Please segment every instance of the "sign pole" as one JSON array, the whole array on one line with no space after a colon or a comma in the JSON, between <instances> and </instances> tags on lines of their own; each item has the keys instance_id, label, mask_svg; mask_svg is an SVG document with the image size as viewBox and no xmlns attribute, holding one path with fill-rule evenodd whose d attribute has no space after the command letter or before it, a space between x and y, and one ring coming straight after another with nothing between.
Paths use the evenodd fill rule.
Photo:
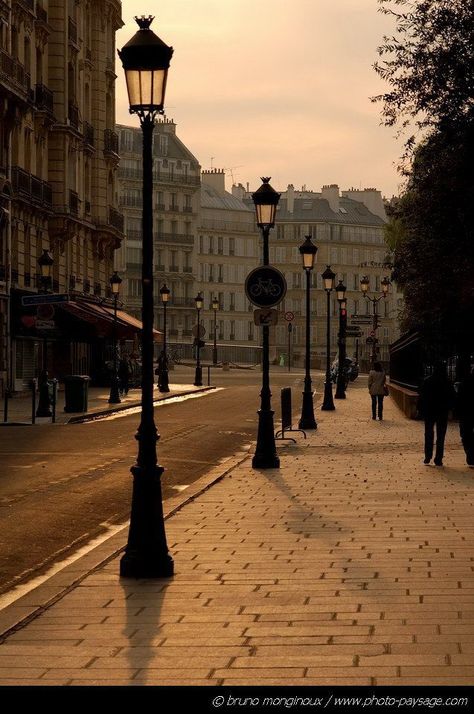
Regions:
<instances>
[{"instance_id":1,"label":"sign pole","mask_svg":"<svg viewBox=\"0 0 474 714\"><path fill-rule=\"evenodd\" d=\"M288 372L291 372L291 342L292 326L290 322L288 325Z\"/></svg>"}]
</instances>

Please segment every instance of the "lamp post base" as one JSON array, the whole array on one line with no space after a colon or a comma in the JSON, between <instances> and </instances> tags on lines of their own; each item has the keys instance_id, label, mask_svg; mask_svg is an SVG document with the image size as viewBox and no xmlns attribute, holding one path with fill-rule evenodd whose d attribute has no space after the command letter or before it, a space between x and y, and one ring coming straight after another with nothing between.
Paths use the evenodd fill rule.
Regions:
<instances>
[{"instance_id":1,"label":"lamp post base","mask_svg":"<svg viewBox=\"0 0 474 714\"><path fill-rule=\"evenodd\" d=\"M119 381L117 375L112 377L110 393L108 401L109 404L117 404L121 403L119 391Z\"/></svg>"},{"instance_id":2,"label":"lamp post base","mask_svg":"<svg viewBox=\"0 0 474 714\"><path fill-rule=\"evenodd\" d=\"M202 386L202 367L198 366L195 371L195 375L194 386Z\"/></svg>"},{"instance_id":3,"label":"lamp post base","mask_svg":"<svg viewBox=\"0 0 474 714\"><path fill-rule=\"evenodd\" d=\"M164 527L161 490L161 476L164 469L157 465L141 467L135 464L131 470L134 478L133 485L132 506L128 544L120 562L120 576L131 578L167 578L174 575L174 562L168 551Z\"/></svg>"},{"instance_id":4,"label":"lamp post base","mask_svg":"<svg viewBox=\"0 0 474 714\"><path fill-rule=\"evenodd\" d=\"M338 377L336 391L334 397L336 399L346 399L345 386L343 377L342 379L340 379Z\"/></svg>"},{"instance_id":5,"label":"lamp post base","mask_svg":"<svg viewBox=\"0 0 474 714\"><path fill-rule=\"evenodd\" d=\"M303 391L302 410L301 417L298 425L299 429L308 430L317 430L317 425L316 420L314 414L313 399L313 395L312 391L307 391Z\"/></svg>"},{"instance_id":6,"label":"lamp post base","mask_svg":"<svg viewBox=\"0 0 474 714\"><path fill-rule=\"evenodd\" d=\"M261 409L258 411L259 421L256 450L252 460L252 467L256 469L271 469L280 467L280 460L277 454L276 449L274 433L273 414L273 410L265 410Z\"/></svg>"},{"instance_id":7,"label":"lamp post base","mask_svg":"<svg viewBox=\"0 0 474 714\"><path fill-rule=\"evenodd\" d=\"M335 406L333 401L332 386L330 379L327 379L324 386L324 396L323 403L320 410L330 411L335 410Z\"/></svg>"}]
</instances>

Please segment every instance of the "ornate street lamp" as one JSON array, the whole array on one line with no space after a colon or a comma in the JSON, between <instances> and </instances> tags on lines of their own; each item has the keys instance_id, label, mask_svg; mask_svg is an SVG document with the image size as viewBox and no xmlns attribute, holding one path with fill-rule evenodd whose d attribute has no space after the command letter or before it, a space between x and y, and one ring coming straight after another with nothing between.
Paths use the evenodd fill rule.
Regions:
<instances>
[{"instance_id":1,"label":"ornate street lamp","mask_svg":"<svg viewBox=\"0 0 474 714\"><path fill-rule=\"evenodd\" d=\"M381 281L382 293L369 298L368 292L370 284L370 280L368 276L363 276L360 281L361 290L366 300L372 303L373 312L372 333L370 337L372 341L371 346L371 360L372 366L377 360L377 343L378 345L377 331L379 322L378 315L378 303L381 299L385 299L388 294L390 284L391 284L389 279L386 275Z\"/></svg>"},{"instance_id":2,"label":"ornate street lamp","mask_svg":"<svg viewBox=\"0 0 474 714\"><path fill-rule=\"evenodd\" d=\"M169 385L168 367L167 354L167 306L169 299L170 291L166 284L163 284L160 290L161 302L162 300L164 314L163 327L163 346L161 358L161 363L159 373L159 380L158 387L160 392L170 392Z\"/></svg>"},{"instance_id":3,"label":"ornate street lamp","mask_svg":"<svg viewBox=\"0 0 474 714\"><path fill-rule=\"evenodd\" d=\"M347 313L347 305L345 297L346 292L346 288L341 279L336 287L336 293L339 306L339 336L338 345L339 349L338 360L338 364L337 385L335 395L335 399L346 399L345 391L346 383L346 335Z\"/></svg>"},{"instance_id":4,"label":"ornate street lamp","mask_svg":"<svg viewBox=\"0 0 474 714\"><path fill-rule=\"evenodd\" d=\"M203 306L203 297L200 292L194 299L196 304L197 314L197 324L196 335L195 339L196 349L196 364L194 386L202 386L202 369L200 361L201 332L200 317L200 312Z\"/></svg>"},{"instance_id":5,"label":"ornate street lamp","mask_svg":"<svg viewBox=\"0 0 474 714\"><path fill-rule=\"evenodd\" d=\"M51 402L49 393L47 363L47 339L45 335L43 338L42 361L42 368L39 380L39 395L38 406L36 412L37 417L52 417ZM54 262L53 258L47 249L43 249L43 253L38 260L38 264L40 269L41 283L41 290L44 294L48 293L51 282L51 277L52 267Z\"/></svg>"},{"instance_id":6,"label":"ornate street lamp","mask_svg":"<svg viewBox=\"0 0 474 714\"><path fill-rule=\"evenodd\" d=\"M324 389L324 397L321 409L324 410L334 410L335 407L333 399L331 378L330 371L330 298L331 292L334 288L335 274L328 264L326 269L322 275L324 286L327 296L327 328L326 359L326 375Z\"/></svg>"},{"instance_id":7,"label":"ornate street lamp","mask_svg":"<svg viewBox=\"0 0 474 714\"><path fill-rule=\"evenodd\" d=\"M140 578L169 577L173 575L174 569L173 561L168 551L164 524L161 487L161 476L164 470L157 462L156 444L159 438L154 420L153 394L154 384L153 360L154 356L153 333L153 210L152 206L153 174L152 140L156 117L163 111L168 70L174 49L166 45L150 28L153 16L136 18L140 29L119 53L125 72L131 113L136 113L139 117L143 135L143 203L142 226L143 233L142 264L142 399L141 420L136 437L139 443L137 461L131 470L134 477L130 526L127 548L120 564L121 576Z\"/></svg>"},{"instance_id":8,"label":"ornate street lamp","mask_svg":"<svg viewBox=\"0 0 474 714\"><path fill-rule=\"evenodd\" d=\"M269 352L269 325L262 325L262 375L261 404L258 412L259 418L256 450L252 460L252 468L279 468L280 461L276 451L273 417L274 412L271 408L271 404ZM264 177L260 187L252 196L256 212L256 222L262 233L263 245L263 266L269 265L269 238L270 230L274 227L277 207L281 195L275 191L269 183L270 178Z\"/></svg>"},{"instance_id":9,"label":"ornate street lamp","mask_svg":"<svg viewBox=\"0 0 474 714\"><path fill-rule=\"evenodd\" d=\"M219 302L217 297L214 297L212 301L212 308L214 312L214 335L213 358L213 365L217 367L217 341L216 343L217 337L217 312L219 308Z\"/></svg>"},{"instance_id":10,"label":"ornate street lamp","mask_svg":"<svg viewBox=\"0 0 474 714\"><path fill-rule=\"evenodd\" d=\"M111 404L116 404L121 402L119 391L118 366L117 359L117 303L120 291L122 280L116 271L109 280L114 301L113 343L113 373L111 381L110 395L108 401Z\"/></svg>"},{"instance_id":11,"label":"ornate street lamp","mask_svg":"<svg viewBox=\"0 0 474 714\"><path fill-rule=\"evenodd\" d=\"M305 430L318 428L314 414L312 385L310 371L310 289L311 273L313 269L317 251L317 247L312 243L311 236L305 236L305 242L299 247L299 251L302 257L304 270L306 275L306 342L305 365L305 375L301 417L299 423L299 428Z\"/></svg>"}]
</instances>

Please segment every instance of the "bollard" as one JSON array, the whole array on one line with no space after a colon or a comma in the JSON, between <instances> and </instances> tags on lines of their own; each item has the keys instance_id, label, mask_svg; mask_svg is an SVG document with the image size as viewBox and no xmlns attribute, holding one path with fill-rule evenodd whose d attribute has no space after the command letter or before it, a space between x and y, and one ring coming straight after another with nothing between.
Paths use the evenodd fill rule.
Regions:
<instances>
[{"instance_id":1,"label":"bollard","mask_svg":"<svg viewBox=\"0 0 474 714\"><path fill-rule=\"evenodd\" d=\"M36 422L36 391L37 383L36 379L33 379L31 383L32 393L32 424L34 425Z\"/></svg>"},{"instance_id":2,"label":"bollard","mask_svg":"<svg viewBox=\"0 0 474 714\"><path fill-rule=\"evenodd\" d=\"M208 376L207 383L208 387L209 386L211 385L210 376L211 367L209 364L207 367Z\"/></svg>"},{"instance_id":3,"label":"bollard","mask_svg":"<svg viewBox=\"0 0 474 714\"><path fill-rule=\"evenodd\" d=\"M295 439L291 437L285 437L284 435L286 431L295 432L301 432L306 440L306 434L304 430L300 429L293 429L292 424L292 412L291 387L286 387L281 389L281 424L282 428L275 433L275 439L290 440L296 443Z\"/></svg>"},{"instance_id":4,"label":"bollard","mask_svg":"<svg viewBox=\"0 0 474 714\"><path fill-rule=\"evenodd\" d=\"M57 397L58 385L58 381L57 379L53 379L53 394L52 415L52 424L56 423L56 413Z\"/></svg>"}]
</instances>

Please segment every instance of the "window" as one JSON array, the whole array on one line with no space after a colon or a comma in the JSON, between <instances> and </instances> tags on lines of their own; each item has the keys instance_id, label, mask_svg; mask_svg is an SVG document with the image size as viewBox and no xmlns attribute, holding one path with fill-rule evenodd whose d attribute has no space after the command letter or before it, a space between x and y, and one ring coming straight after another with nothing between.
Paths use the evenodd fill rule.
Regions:
<instances>
[{"instance_id":1,"label":"window","mask_svg":"<svg viewBox=\"0 0 474 714\"><path fill-rule=\"evenodd\" d=\"M167 156L168 152L168 137L164 135L160 135L159 138L159 152L161 156Z\"/></svg>"},{"instance_id":2,"label":"window","mask_svg":"<svg viewBox=\"0 0 474 714\"><path fill-rule=\"evenodd\" d=\"M209 236L209 251L208 249L209 254L213 254L214 252L214 238L213 236Z\"/></svg>"},{"instance_id":3,"label":"window","mask_svg":"<svg viewBox=\"0 0 474 714\"><path fill-rule=\"evenodd\" d=\"M222 255L223 253L223 239L220 235L217 240L217 251L219 255Z\"/></svg>"},{"instance_id":4,"label":"window","mask_svg":"<svg viewBox=\"0 0 474 714\"><path fill-rule=\"evenodd\" d=\"M235 256L235 239L232 237L230 237L229 240L229 255L233 256L234 254Z\"/></svg>"}]
</instances>

